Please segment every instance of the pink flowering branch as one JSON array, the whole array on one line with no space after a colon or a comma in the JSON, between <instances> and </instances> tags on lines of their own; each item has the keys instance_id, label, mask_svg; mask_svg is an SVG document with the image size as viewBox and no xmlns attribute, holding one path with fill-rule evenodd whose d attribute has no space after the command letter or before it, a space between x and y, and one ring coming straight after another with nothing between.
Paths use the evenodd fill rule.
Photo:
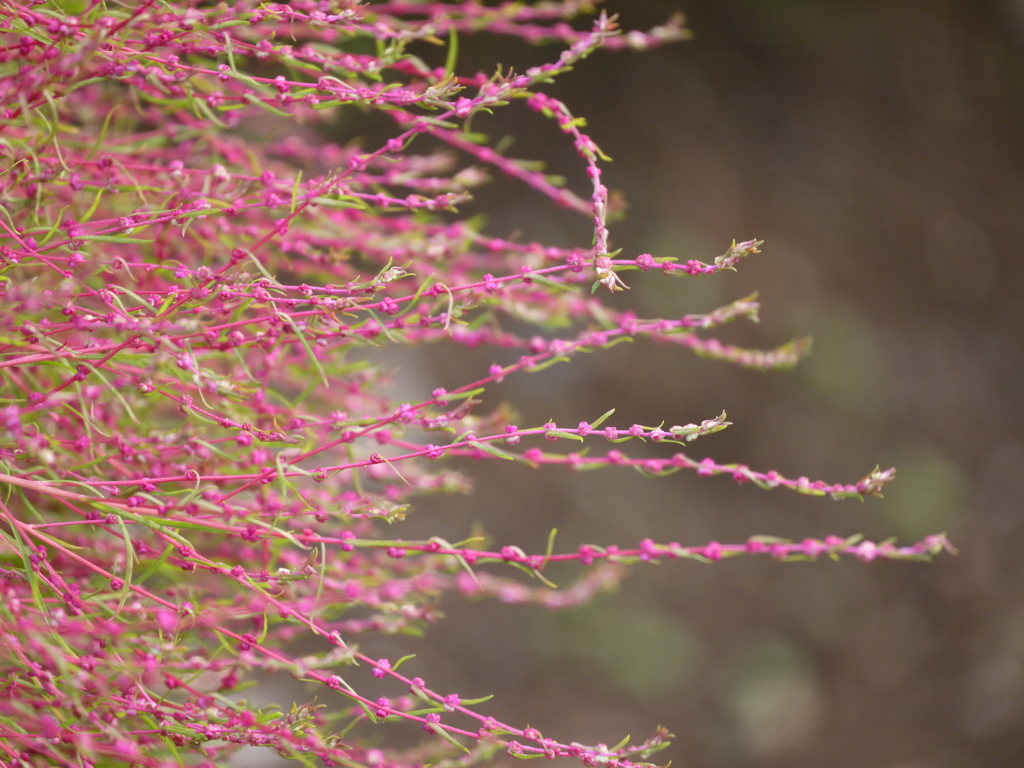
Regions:
<instances>
[{"instance_id":1,"label":"pink flowering branch","mask_svg":"<svg viewBox=\"0 0 1024 768\"><path fill-rule=\"evenodd\" d=\"M384 765L414 768L460 755L466 766L494 757L573 757L587 766L644 766L669 740L663 728L639 745L587 746L491 718L485 701L436 690L390 661L363 656L350 641L365 632L419 632L437 620L436 601L443 592L557 609L580 605L617 584L636 563L685 559L712 562L742 554L798 559L925 560L952 548L940 533L908 546L841 535L798 542L759 536L737 544L578 545L567 551L524 552L518 546L384 537L377 523L400 524L420 495L466 491L471 481L442 460L463 457L583 470L628 467L657 478L683 469L810 495L877 496L895 472L877 469L858 482L794 479L677 450L729 426L725 415L673 427L580 422L519 428L502 405L486 411L486 387L643 336L762 371L793 367L809 347L802 338L769 350L738 349L708 334L737 319L758 320L757 296L743 297L709 313L645 319L606 303L635 273L687 279L735 269L761 242L735 242L717 259L680 261L674 254L624 254L613 246L601 150L568 105L544 92L548 84L600 48L643 50L688 37L680 17L648 32L620 32L615 18L602 13L589 28L570 25L590 3L318 3L86 3L76 16L51 3L0 2L0 485L0 763L93 766L113 761L160 767L172 760L225 761L241 744L273 748L285 756L357 768L382 761L365 736L364 723L413 721L427 734L421 745L385 751ZM493 236L458 210L491 175L521 183L592 222L593 241L569 248ZM569 189L528 160L510 157L470 131L473 117L519 99L556 124L584 165L590 192ZM404 404L390 398L372 350L388 344L489 346L500 360L472 381ZM523 71L458 72L458 37L477 31L564 46L548 63ZM337 693L331 704L252 709L232 695L253 670L284 671ZM322 141L304 129L351 109L385 112L398 127L361 148ZM392 699L348 684L345 669L358 664L407 687L410 694ZM446 66L431 66L408 50L417 41L446 46ZM552 561L577 565L576 581L559 588L543 573ZM539 440L556 444L615 442L607 452L541 450ZM254 140L270 124L281 139ZM301 638L310 655L291 652Z\"/></svg>"}]
</instances>

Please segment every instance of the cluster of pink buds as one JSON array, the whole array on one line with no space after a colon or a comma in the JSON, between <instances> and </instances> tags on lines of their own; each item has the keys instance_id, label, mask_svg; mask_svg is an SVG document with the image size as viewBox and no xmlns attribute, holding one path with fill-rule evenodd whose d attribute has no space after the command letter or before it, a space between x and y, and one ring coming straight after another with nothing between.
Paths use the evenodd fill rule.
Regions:
<instances>
[{"instance_id":1,"label":"cluster of pink buds","mask_svg":"<svg viewBox=\"0 0 1024 768\"><path fill-rule=\"evenodd\" d=\"M706 262L612 250L608 221L615 203L602 179L603 152L566 105L544 92L545 86L599 48L644 50L687 37L680 17L650 31L621 33L613 16L572 24L592 3L568 0L535 3L293 1L263 2L0 0L0 766L214 765L246 745L331 765L411 768L459 756L464 766L504 752L514 757L565 757L603 768L643 767L668 741L664 729L638 744L586 746L487 716L485 704L405 675L402 659L369 658L352 641L365 632L417 632L437 619L437 596L444 592L559 608L579 605L615 585L633 565L686 558L709 563L737 555L793 559L927 559L950 546L940 534L907 546L843 536L792 541L760 536L738 543L576 544L568 551L527 552L515 545L383 538L422 494L465 492L470 481L445 461L457 456L519 463L512 471L634 468L654 478L681 471L838 498L877 495L894 473L877 469L853 483L795 478L692 454L694 441L727 427L726 414L677 426L614 423L613 413L574 425L515 425L501 406L485 412L486 388L643 335L704 356L762 370L792 367L808 347L802 339L768 350L741 349L706 334L728 322L758 318L754 296L705 314L643 319L606 302L634 270L654 279L701 279L757 254L759 241L737 242ZM504 175L593 225L591 244L565 248L486 234L458 209L482 183ZM518 99L559 127L585 167L588 189L573 190L470 129L472 118ZM495 362L473 381L399 403L388 396L376 348L440 343L493 348ZM458 36L481 31L552 45L551 62L522 71L459 72ZM234 693L257 670L286 672L318 686L331 705L251 708ZM312 129L347 111L378 112L389 129L366 144L339 146ZM367 723L418 722L427 742L406 751L371 745ZM543 574L552 561L579 568L578 581L559 588ZM442 44L447 62L434 67L409 51L416 43ZM344 677L355 664L373 670L369 690L357 691ZM371 688L398 680L409 693L398 697Z\"/></svg>"}]
</instances>

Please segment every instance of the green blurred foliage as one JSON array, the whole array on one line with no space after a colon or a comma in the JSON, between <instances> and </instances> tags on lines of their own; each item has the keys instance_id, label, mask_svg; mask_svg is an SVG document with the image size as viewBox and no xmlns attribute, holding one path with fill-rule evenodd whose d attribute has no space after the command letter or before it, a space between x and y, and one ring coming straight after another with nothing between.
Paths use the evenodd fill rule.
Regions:
<instances>
[{"instance_id":1,"label":"green blurred foliage","mask_svg":"<svg viewBox=\"0 0 1024 768\"><path fill-rule=\"evenodd\" d=\"M812 661L799 647L778 639L768 639L748 648L725 670L720 687L720 695L724 708L730 715L743 745L754 755L767 757L787 752L800 746L812 736L821 718L822 701Z\"/></svg>"},{"instance_id":2,"label":"green blurred foliage","mask_svg":"<svg viewBox=\"0 0 1024 768\"><path fill-rule=\"evenodd\" d=\"M88 7L86 0L51 0L47 5L53 6L62 10L66 13L75 15L79 15L85 12Z\"/></svg>"},{"instance_id":3,"label":"green blurred foliage","mask_svg":"<svg viewBox=\"0 0 1024 768\"><path fill-rule=\"evenodd\" d=\"M530 637L536 653L543 658L577 663L600 675L617 689L638 699L647 699L677 692L693 673L704 654L702 645L679 619L667 612L641 605L627 603L619 598L597 599L585 606L556 613L537 613L531 626Z\"/></svg>"},{"instance_id":4,"label":"green blurred foliage","mask_svg":"<svg viewBox=\"0 0 1024 768\"><path fill-rule=\"evenodd\" d=\"M881 507L881 514L902 536L917 539L934 532L949 531L963 515L967 499L967 482L964 472L957 464L938 454L932 448L919 448L900 458L898 465L898 481L888 486Z\"/></svg>"},{"instance_id":5,"label":"green blurred foliage","mask_svg":"<svg viewBox=\"0 0 1024 768\"><path fill-rule=\"evenodd\" d=\"M871 326L859 315L841 307L829 307L815 310L798 324L814 338L813 352L796 370L813 392L829 404L844 411L866 416L875 415L884 403L884 364Z\"/></svg>"}]
</instances>

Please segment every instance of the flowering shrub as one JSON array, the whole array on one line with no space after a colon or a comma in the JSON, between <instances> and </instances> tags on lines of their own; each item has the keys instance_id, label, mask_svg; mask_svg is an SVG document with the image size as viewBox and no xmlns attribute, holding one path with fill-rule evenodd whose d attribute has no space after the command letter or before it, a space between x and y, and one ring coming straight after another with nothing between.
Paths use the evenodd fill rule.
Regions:
<instances>
[{"instance_id":1,"label":"flowering shrub","mask_svg":"<svg viewBox=\"0 0 1024 768\"><path fill-rule=\"evenodd\" d=\"M926 559L947 545L940 535L907 547L836 537L795 542L760 536L738 544L581 545L574 551L528 553L514 545L383 538L384 523L399 523L419 494L466 491L468 479L435 463L453 457L510 461L534 468L636 470L656 478L682 470L838 498L878 494L895 472L876 470L856 484L812 481L694 457L679 448L729 425L724 415L679 427L616 424L612 411L589 424L515 426L505 406L479 414L486 386L643 336L758 370L788 368L807 350L802 340L761 352L725 345L702 333L737 319L758 319L753 296L703 315L644 320L605 303L631 269L690 279L733 268L760 243L736 243L711 263L610 251L603 154L565 104L544 94L542 87L600 47L644 49L686 37L681 21L623 36L605 14L583 31L569 24L589 3L384 2L202 3L6 0L0 7L0 236L2 260L0 498L0 763L7 765L212 764L244 744L270 746L285 756L332 765L469 764L503 751L515 757L572 756L586 764L630 768L668 744L663 729L640 745L585 746L487 717L486 708L402 673L402 661L362 655L353 639L366 632L415 633L434 620L437 596L446 591L557 608L580 604L617 581L631 562L690 558L708 562L748 552L785 560L831 557ZM511 176L593 223L592 245L568 249L489 236L456 209L491 172ZM517 99L556 124L575 148L592 184L586 199L472 131L472 118ZM372 351L390 344L490 345L497 362L473 382L405 404L389 400ZM458 36L478 30L563 46L551 63L525 70L456 76ZM235 694L253 670L285 670L339 706L251 709ZM393 125L391 137L372 147L337 146L311 130L343 110L377 111ZM415 720L429 736L409 751L369 749L365 724ZM359 663L408 687L409 694L393 700L348 684L345 669ZM576 584L559 589L543 573L555 561L576 561L582 572ZM410 52L445 45L447 65L434 67ZM629 456L621 443L657 445ZM282 140L260 140L269 122Z\"/></svg>"}]
</instances>

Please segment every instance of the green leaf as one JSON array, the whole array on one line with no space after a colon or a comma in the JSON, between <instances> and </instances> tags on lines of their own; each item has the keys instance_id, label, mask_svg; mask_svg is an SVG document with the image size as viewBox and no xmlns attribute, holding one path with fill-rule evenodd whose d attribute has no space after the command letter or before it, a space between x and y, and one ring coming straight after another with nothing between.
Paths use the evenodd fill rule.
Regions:
<instances>
[{"instance_id":1,"label":"green leaf","mask_svg":"<svg viewBox=\"0 0 1024 768\"><path fill-rule=\"evenodd\" d=\"M164 551L159 559L147 568L135 583L137 587L141 585L156 572L164 563L174 548L173 544L168 544Z\"/></svg>"},{"instance_id":2,"label":"green leaf","mask_svg":"<svg viewBox=\"0 0 1024 768\"><path fill-rule=\"evenodd\" d=\"M293 118L292 114L272 106L253 94L244 94L244 97L249 103L277 116L288 118Z\"/></svg>"},{"instance_id":3,"label":"green leaf","mask_svg":"<svg viewBox=\"0 0 1024 768\"><path fill-rule=\"evenodd\" d=\"M475 448L502 459L514 461L514 457L498 448L487 443L475 440L471 440L467 443Z\"/></svg>"},{"instance_id":4,"label":"green leaf","mask_svg":"<svg viewBox=\"0 0 1024 768\"><path fill-rule=\"evenodd\" d=\"M397 339L392 335L385 322L381 320L379 316L371 309L367 308L366 311L377 324L385 336L391 341L397 343Z\"/></svg>"},{"instance_id":5,"label":"green leaf","mask_svg":"<svg viewBox=\"0 0 1024 768\"><path fill-rule=\"evenodd\" d=\"M565 362L566 363L570 362L570 358L563 356L558 356L533 366L533 367L526 369L529 373L538 373L556 364Z\"/></svg>"},{"instance_id":6,"label":"green leaf","mask_svg":"<svg viewBox=\"0 0 1024 768\"><path fill-rule=\"evenodd\" d=\"M481 698L466 700L461 700L461 706L473 706L482 703L486 702L494 698L493 694Z\"/></svg>"},{"instance_id":7,"label":"green leaf","mask_svg":"<svg viewBox=\"0 0 1024 768\"><path fill-rule=\"evenodd\" d=\"M94 78L89 78L76 82L75 84L68 88L64 95L65 96L82 87L101 82L104 82L108 79L104 77L92 77ZM98 145L102 140L102 134L97 143ZM92 154L91 152L87 159L91 158Z\"/></svg>"},{"instance_id":8,"label":"green leaf","mask_svg":"<svg viewBox=\"0 0 1024 768\"><path fill-rule=\"evenodd\" d=\"M539 569L534 568L529 570L531 576L536 578L548 587L552 589L557 589L557 584L546 578Z\"/></svg>"},{"instance_id":9,"label":"green leaf","mask_svg":"<svg viewBox=\"0 0 1024 768\"><path fill-rule=\"evenodd\" d=\"M540 568L544 568L547 564L553 552L555 540L558 532L558 528L553 528L549 534L547 544L545 558Z\"/></svg>"},{"instance_id":10,"label":"green leaf","mask_svg":"<svg viewBox=\"0 0 1024 768\"><path fill-rule=\"evenodd\" d=\"M374 712L365 702L356 699L356 702L365 713L370 720L375 724L379 721ZM358 696L355 690L343 679L339 677L339 679L344 688L350 692L354 696Z\"/></svg>"},{"instance_id":11,"label":"green leaf","mask_svg":"<svg viewBox=\"0 0 1024 768\"><path fill-rule=\"evenodd\" d=\"M392 463L387 457L381 456L383 460L399 478L408 486L413 487L412 483L409 482L399 471Z\"/></svg>"},{"instance_id":12,"label":"green leaf","mask_svg":"<svg viewBox=\"0 0 1024 768\"><path fill-rule=\"evenodd\" d=\"M599 418L591 424L591 428L596 429L610 417L616 412L614 408L605 413Z\"/></svg>"},{"instance_id":13,"label":"green leaf","mask_svg":"<svg viewBox=\"0 0 1024 768\"><path fill-rule=\"evenodd\" d=\"M440 713L445 711L443 706L437 706L421 709L408 711L407 714L415 716L421 716L426 714L435 713Z\"/></svg>"},{"instance_id":14,"label":"green leaf","mask_svg":"<svg viewBox=\"0 0 1024 768\"><path fill-rule=\"evenodd\" d=\"M535 274L531 273L529 276L534 283L540 283L546 286L560 291L571 292L575 290L574 286L563 284L565 283L560 283L542 274Z\"/></svg>"},{"instance_id":15,"label":"green leaf","mask_svg":"<svg viewBox=\"0 0 1024 768\"><path fill-rule=\"evenodd\" d=\"M458 35L454 23L449 27L449 43L445 66L445 71L446 77L453 75L457 63L459 47Z\"/></svg>"},{"instance_id":16,"label":"green leaf","mask_svg":"<svg viewBox=\"0 0 1024 768\"><path fill-rule=\"evenodd\" d=\"M572 433L558 430L549 430L544 433L546 437L551 437L574 440L576 441L583 442L583 437Z\"/></svg>"},{"instance_id":17,"label":"green leaf","mask_svg":"<svg viewBox=\"0 0 1024 768\"><path fill-rule=\"evenodd\" d=\"M246 254L257 268L263 276L275 284L279 284L274 276L269 272L258 258L250 251L246 249Z\"/></svg>"},{"instance_id":18,"label":"green leaf","mask_svg":"<svg viewBox=\"0 0 1024 768\"><path fill-rule=\"evenodd\" d=\"M680 549L673 549L672 553L679 558L696 560L700 562L709 564L715 562L708 558L695 552L690 551L681 547Z\"/></svg>"},{"instance_id":19,"label":"green leaf","mask_svg":"<svg viewBox=\"0 0 1024 768\"><path fill-rule=\"evenodd\" d=\"M315 597L313 603L314 607L318 603L322 593L324 579L326 574L326 546L322 541L320 544L320 563L318 583Z\"/></svg>"},{"instance_id":20,"label":"green leaf","mask_svg":"<svg viewBox=\"0 0 1024 768\"><path fill-rule=\"evenodd\" d=\"M126 525L121 517L117 515L117 523L124 540L126 552L125 576L117 609L114 613L114 619L119 615L131 593L132 580L133 576L133 565L136 557Z\"/></svg>"},{"instance_id":21,"label":"green leaf","mask_svg":"<svg viewBox=\"0 0 1024 768\"><path fill-rule=\"evenodd\" d=\"M145 244L155 242L151 239L142 239L123 236L93 235L81 235L75 239L89 241L137 244ZM98 201L99 195L96 196Z\"/></svg>"},{"instance_id":22,"label":"green leaf","mask_svg":"<svg viewBox=\"0 0 1024 768\"><path fill-rule=\"evenodd\" d=\"M97 376L106 387L110 389L112 393L125 409L132 421L136 424L140 423L133 411L118 389L111 384L98 368L92 365L87 360L83 363L88 366L93 374Z\"/></svg>"},{"instance_id":23,"label":"green leaf","mask_svg":"<svg viewBox=\"0 0 1024 768\"><path fill-rule=\"evenodd\" d=\"M209 30L219 30L241 25L249 25L251 22L245 19L235 19L222 22L210 26Z\"/></svg>"},{"instance_id":24,"label":"green leaf","mask_svg":"<svg viewBox=\"0 0 1024 768\"><path fill-rule=\"evenodd\" d=\"M91 218L97 209L106 187L100 187L98 190L90 207L80 220L81 224L87 223Z\"/></svg>"},{"instance_id":25,"label":"green leaf","mask_svg":"<svg viewBox=\"0 0 1024 768\"><path fill-rule=\"evenodd\" d=\"M299 327L297 322L293 320L287 315L283 313L278 313L279 319L291 326L292 330L298 338L306 353L313 367L319 375L325 387L329 387L329 382L325 372L307 340Z\"/></svg>"},{"instance_id":26,"label":"green leaf","mask_svg":"<svg viewBox=\"0 0 1024 768\"><path fill-rule=\"evenodd\" d=\"M39 243L40 247L44 246L53 236L59 227L64 213L66 211L68 206L64 206L61 210L56 220L43 239Z\"/></svg>"},{"instance_id":27,"label":"green leaf","mask_svg":"<svg viewBox=\"0 0 1024 768\"><path fill-rule=\"evenodd\" d=\"M432 731L463 751L468 754L470 754L470 750L449 734L440 724L428 722L424 724L429 727Z\"/></svg>"},{"instance_id":28,"label":"green leaf","mask_svg":"<svg viewBox=\"0 0 1024 768\"><path fill-rule=\"evenodd\" d=\"M44 616L50 615L45 606L39 586L39 578L38 574L31 564L29 547L24 540L18 527L12 525L13 541L23 561L23 568L25 577L29 584L37 610ZM18 495L22 495L20 489Z\"/></svg>"},{"instance_id":29,"label":"green leaf","mask_svg":"<svg viewBox=\"0 0 1024 768\"><path fill-rule=\"evenodd\" d=\"M300 169L296 176L293 186L290 211L292 215L295 213L297 196L302 176L302 170Z\"/></svg>"},{"instance_id":30,"label":"green leaf","mask_svg":"<svg viewBox=\"0 0 1024 768\"><path fill-rule=\"evenodd\" d=\"M447 404L455 400L459 400L468 398L484 392L486 388L480 387L465 392L449 393L437 398L438 404Z\"/></svg>"}]
</instances>

